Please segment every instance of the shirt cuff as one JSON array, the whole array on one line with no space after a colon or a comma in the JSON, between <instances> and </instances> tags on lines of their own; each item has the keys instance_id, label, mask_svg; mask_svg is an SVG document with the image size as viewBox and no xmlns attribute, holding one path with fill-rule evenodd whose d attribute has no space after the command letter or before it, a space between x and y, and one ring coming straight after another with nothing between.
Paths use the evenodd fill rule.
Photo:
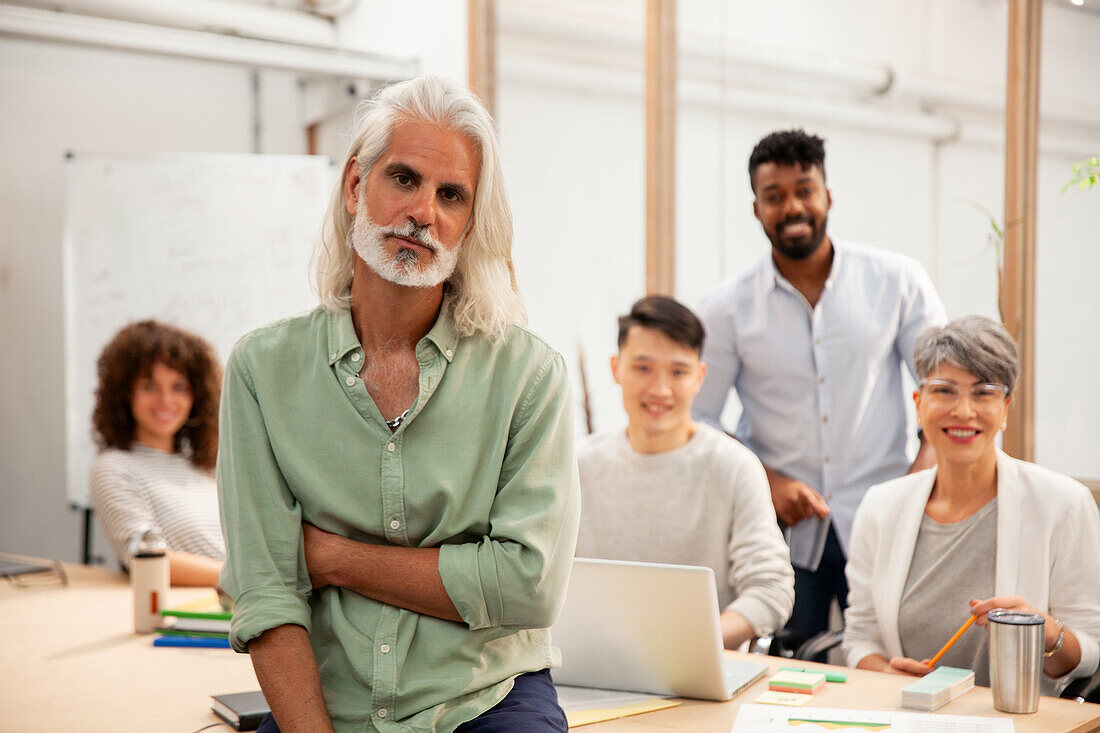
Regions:
<instances>
[{"instance_id":1,"label":"shirt cuff","mask_svg":"<svg viewBox=\"0 0 1100 733\"><path fill-rule=\"evenodd\" d=\"M849 630L846 630L842 649L845 655L847 666L854 668L862 659L870 655L877 654L889 659L890 655L882 648L870 641L865 640L851 639L849 635Z\"/></svg>"},{"instance_id":2,"label":"shirt cuff","mask_svg":"<svg viewBox=\"0 0 1100 733\"><path fill-rule=\"evenodd\" d=\"M503 602L500 596L495 566L487 570L481 567L477 544L471 543L441 545L439 554L438 569L446 592L465 623L473 630L499 625L503 614ZM495 597L495 602L490 607L489 596ZM490 577L484 577L487 571Z\"/></svg>"},{"instance_id":3,"label":"shirt cuff","mask_svg":"<svg viewBox=\"0 0 1100 733\"><path fill-rule=\"evenodd\" d=\"M782 624L782 620L776 619L776 614L770 606L758 598L748 597L740 597L728 605L726 610L733 610L743 617L750 625L755 636L760 637L770 635Z\"/></svg>"},{"instance_id":4,"label":"shirt cuff","mask_svg":"<svg viewBox=\"0 0 1100 733\"><path fill-rule=\"evenodd\" d=\"M1077 666L1061 678L1057 678L1059 682L1066 683L1071 680L1080 677L1086 677L1094 674L1100 664L1100 646L1097 641L1086 632L1076 630L1067 625L1066 629L1073 632L1077 638L1081 653L1081 657Z\"/></svg>"},{"instance_id":5,"label":"shirt cuff","mask_svg":"<svg viewBox=\"0 0 1100 733\"><path fill-rule=\"evenodd\" d=\"M253 588L242 593L235 601L229 639L232 647L236 652L246 653L249 642L268 630L286 624L301 625L308 633L311 629L311 616L307 595L282 586Z\"/></svg>"}]
</instances>

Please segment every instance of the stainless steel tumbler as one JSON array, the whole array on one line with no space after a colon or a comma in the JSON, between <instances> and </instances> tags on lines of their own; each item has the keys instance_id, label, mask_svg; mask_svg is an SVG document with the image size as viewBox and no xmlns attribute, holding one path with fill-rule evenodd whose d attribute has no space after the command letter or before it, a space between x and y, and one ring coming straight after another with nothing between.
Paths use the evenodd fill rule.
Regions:
<instances>
[{"instance_id":1,"label":"stainless steel tumbler","mask_svg":"<svg viewBox=\"0 0 1100 733\"><path fill-rule=\"evenodd\" d=\"M1003 712L1016 713L1032 713L1038 710L1044 645L1044 619L1043 615L1000 609L994 609L988 613L990 638L989 645L991 689L995 708Z\"/></svg>"}]
</instances>

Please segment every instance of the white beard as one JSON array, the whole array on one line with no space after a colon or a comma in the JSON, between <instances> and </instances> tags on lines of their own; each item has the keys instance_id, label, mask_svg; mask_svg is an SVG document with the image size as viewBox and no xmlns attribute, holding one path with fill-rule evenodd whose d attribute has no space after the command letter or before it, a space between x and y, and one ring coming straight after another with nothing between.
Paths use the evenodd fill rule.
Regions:
<instances>
[{"instance_id":1,"label":"white beard","mask_svg":"<svg viewBox=\"0 0 1100 733\"><path fill-rule=\"evenodd\" d=\"M348 236L356 253L373 271L386 280L405 287L426 288L435 287L449 278L455 269L460 251L459 245L447 250L424 229L410 222L398 227L382 227L374 224L362 205L355 217L353 227ZM400 236L417 240L432 250L431 260L426 264L421 264L422 253L407 247L400 247L392 257L386 250L385 241L387 236Z\"/></svg>"}]
</instances>

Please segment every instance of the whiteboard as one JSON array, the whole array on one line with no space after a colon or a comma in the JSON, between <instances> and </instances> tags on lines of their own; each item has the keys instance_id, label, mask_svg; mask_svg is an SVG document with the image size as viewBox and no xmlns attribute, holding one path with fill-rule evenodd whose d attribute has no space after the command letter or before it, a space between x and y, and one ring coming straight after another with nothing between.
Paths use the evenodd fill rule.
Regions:
<instances>
[{"instance_id":1,"label":"whiteboard","mask_svg":"<svg viewBox=\"0 0 1100 733\"><path fill-rule=\"evenodd\" d=\"M260 325L316 306L307 264L337 172L328 157L316 156L209 154L177 154L120 156L69 154L67 162L66 222L63 249L64 282L67 498L74 507L88 507L88 473L96 451L91 428L97 360L102 348L121 327L132 321L153 318L195 332L212 343L223 366L236 339Z\"/></svg>"}]
</instances>

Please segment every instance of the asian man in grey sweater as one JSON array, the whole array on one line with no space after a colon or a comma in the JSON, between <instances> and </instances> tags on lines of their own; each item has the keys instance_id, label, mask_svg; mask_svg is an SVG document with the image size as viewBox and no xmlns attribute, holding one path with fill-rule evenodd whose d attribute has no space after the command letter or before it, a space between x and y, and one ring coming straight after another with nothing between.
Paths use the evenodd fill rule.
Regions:
<instances>
[{"instance_id":1,"label":"asian man in grey sweater","mask_svg":"<svg viewBox=\"0 0 1100 733\"><path fill-rule=\"evenodd\" d=\"M691 420L691 406L707 371L700 358L704 337L703 325L689 309L669 297L651 296L635 302L629 314L619 319L618 353L610 359L615 380L621 387L628 428L594 434L580 443L578 454L583 506L577 556L582 557L709 566L715 573L725 647L736 648L751 637L769 635L787 620L794 600L793 575L787 547L777 525L763 466L750 450L711 427Z\"/></svg>"}]
</instances>

